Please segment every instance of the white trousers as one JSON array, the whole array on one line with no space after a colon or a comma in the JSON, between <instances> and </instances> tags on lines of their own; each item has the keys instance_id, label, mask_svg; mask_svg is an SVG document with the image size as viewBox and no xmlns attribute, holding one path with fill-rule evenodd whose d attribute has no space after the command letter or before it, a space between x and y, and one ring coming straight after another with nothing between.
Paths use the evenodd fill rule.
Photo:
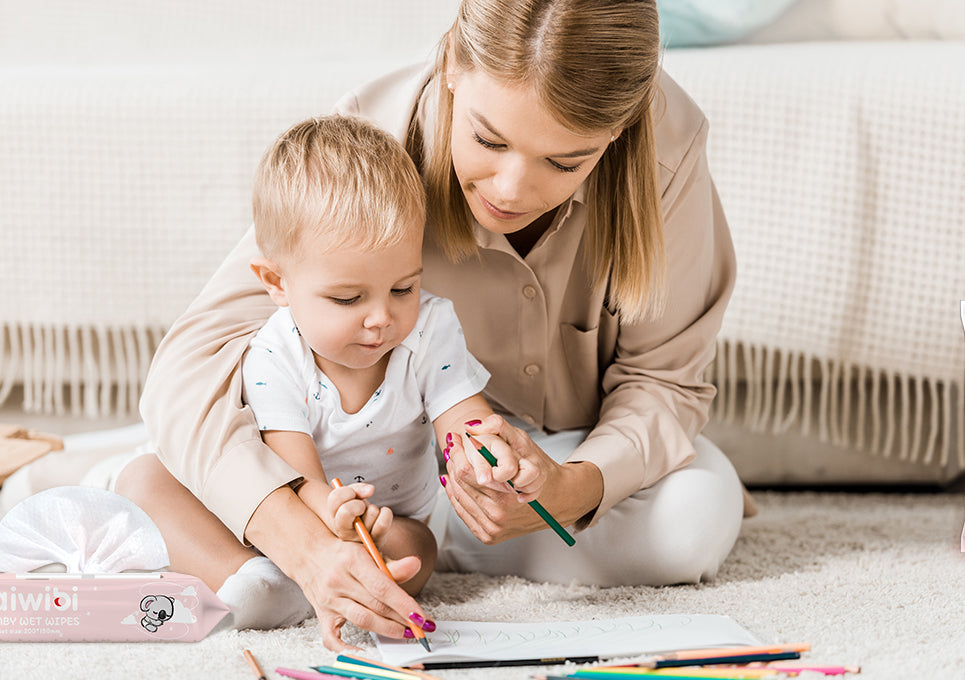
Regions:
<instances>
[{"instance_id":1,"label":"white trousers","mask_svg":"<svg viewBox=\"0 0 965 680\"><path fill-rule=\"evenodd\" d=\"M736 472L726 455L707 438L699 435L695 443L697 457L692 463L616 504L597 524L575 535L576 545L568 547L550 528L488 547L476 538L454 512L445 495L440 498L430 524L440 541L438 571L477 572L493 575L514 575L540 582L573 583L604 586L641 585L661 586L712 579L736 542L743 516L743 491ZM564 461L587 432L566 432L549 435L529 430L531 437L554 459Z\"/></svg>"}]
</instances>

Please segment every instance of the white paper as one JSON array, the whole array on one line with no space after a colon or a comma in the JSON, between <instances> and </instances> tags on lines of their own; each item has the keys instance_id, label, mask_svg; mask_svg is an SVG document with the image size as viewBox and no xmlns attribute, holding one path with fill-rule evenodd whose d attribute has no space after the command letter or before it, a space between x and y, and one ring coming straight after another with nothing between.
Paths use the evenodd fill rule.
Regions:
<instances>
[{"instance_id":1,"label":"white paper","mask_svg":"<svg viewBox=\"0 0 965 680\"><path fill-rule=\"evenodd\" d=\"M525 623L439 621L435 632L425 634L433 651L427 654L416 640L400 640L374 636L385 663L398 666L424 662L481 661L589 657L611 658L689 649L762 644L760 640L727 616L715 615L650 615L601 620Z\"/></svg>"}]
</instances>

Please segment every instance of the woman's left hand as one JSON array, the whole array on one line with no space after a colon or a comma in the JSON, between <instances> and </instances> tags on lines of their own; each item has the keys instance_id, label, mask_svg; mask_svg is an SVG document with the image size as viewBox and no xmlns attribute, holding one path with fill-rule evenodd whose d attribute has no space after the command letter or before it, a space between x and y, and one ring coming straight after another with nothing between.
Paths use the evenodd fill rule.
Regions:
<instances>
[{"instance_id":1,"label":"woman's left hand","mask_svg":"<svg viewBox=\"0 0 965 680\"><path fill-rule=\"evenodd\" d=\"M464 436L453 436L448 452L447 474L444 478L446 492L455 511L477 538L486 544L492 544L547 528L542 520L527 503L537 499L564 526L573 522L598 505L602 494L602 479L596 466L588 463L558 464L539 448L525 432L513 426L497 415L491 415L477 425L467 426L467 431L488 448L500 464L493 469Z\"/></svg>"}]
</instances>

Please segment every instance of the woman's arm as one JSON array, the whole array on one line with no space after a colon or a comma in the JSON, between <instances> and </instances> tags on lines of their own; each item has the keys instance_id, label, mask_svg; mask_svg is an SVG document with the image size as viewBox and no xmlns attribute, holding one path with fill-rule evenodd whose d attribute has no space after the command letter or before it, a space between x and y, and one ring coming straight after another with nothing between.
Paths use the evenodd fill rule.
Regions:
<instances>
[{"instance_id":1,"label":"woman's arm","mask_svg":"<svg viewBox=\"0 0 965 680\"><path fill-rule=\"evenodd\" d=\"M243 403L241 362L251 338L277 308L248 267L249 258L258 254L253 229L248 231L198 296L166 334L152 362L140 404L141 414L161 460L177 479L198 497L242 541L246 525L260 502L274 490L298 478L299 473L265 446L251 411Z\"/></svg>"},{"instance_id":2,"label":"woman's arm","mask_svg":"<svg viewBox=\"0 0 965 680\"><path fill-rule=\"evenodd\" d=\"M603 398L598 422L568 462L585 461L598 465L605 480L604 496L594 515L586 517L579 525L590 525L616 503L688 463L697 455L692 442L707 422L716 389L704 376L716 353L716 340L736 279L736 260L728 226L708 168L705 150L707 127L704 121L678 165L663 194L667 273L667 305L662 315L652 321L619 325L615 356L602 377Z\"/></svg>"}]
</instances>

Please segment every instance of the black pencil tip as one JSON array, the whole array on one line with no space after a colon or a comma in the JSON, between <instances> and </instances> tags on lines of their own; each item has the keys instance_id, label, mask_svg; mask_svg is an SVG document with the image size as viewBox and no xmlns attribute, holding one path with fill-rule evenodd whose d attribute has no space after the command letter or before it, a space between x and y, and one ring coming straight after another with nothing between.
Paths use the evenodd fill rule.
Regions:
<instances>
[{"instance_id":1,"label":"black pencil tip","mask_svg":"<svg viewBox=\"0 0 965 680\"><path fill-rule=\"evenodd\" d=\"M431 650L428 641L425 637L419 639L420 644L424 647L426 651L431 653Z\"/></svg>"}]
</instances>

